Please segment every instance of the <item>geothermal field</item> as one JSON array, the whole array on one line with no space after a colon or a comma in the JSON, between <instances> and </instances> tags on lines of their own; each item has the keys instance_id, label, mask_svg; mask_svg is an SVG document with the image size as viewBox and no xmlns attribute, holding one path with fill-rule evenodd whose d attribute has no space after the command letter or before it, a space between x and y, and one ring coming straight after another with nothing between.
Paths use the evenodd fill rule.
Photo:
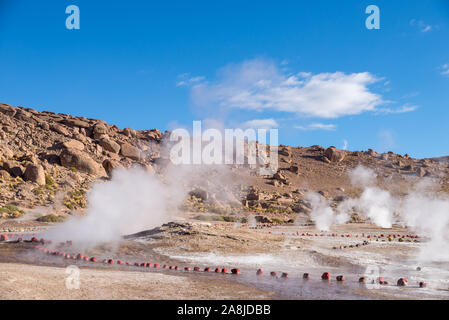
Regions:
<instances>
[{"instance_id":1,"label":"geothermal field","mask_svg":"<svg viewBox=\"0 0 449 320\"><path fill-rule=\"evenodd\" d=\"M0 104L0 160L0 273L1 299L449 299L449 196L449 163L447 158L415 159L406 154L379 153L374 150L352 151L328 147L271 146L279 159L275 172L260 174L260 166L251 164L175 165L169 155L174 144L169 131L121 129L104 121Z\"/></svg>"}]
</instances>

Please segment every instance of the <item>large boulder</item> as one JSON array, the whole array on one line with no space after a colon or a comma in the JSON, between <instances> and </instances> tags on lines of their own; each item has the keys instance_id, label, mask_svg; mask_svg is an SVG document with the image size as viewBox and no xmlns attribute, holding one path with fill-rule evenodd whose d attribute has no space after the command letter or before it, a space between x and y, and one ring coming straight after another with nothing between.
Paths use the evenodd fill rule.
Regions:
<instances>
[{"instance_id":1,"label":"large boulder","mask_svg":"<svg viewBox=\"0 0 449 320\"><path fill-rule=\"evenodd\" d=\"M141 154L140 150L136 147L127 143L122 143L121 146L120 152L122 156L135 160L140 160Z\"/></svg>"},{"instance_id":2,"label":"large boulder","mask_svg":"<svg viewBox=\"0 0 449 320\"><path fill-rule=\"evenodd\" d=\"M201 188L195 188L195 189L190 191L189 194L191 196L193 196L202 200L202 201L206 201L208 198L208 192L205 190Z\"/></svg>"},{"instance_id":3,"label":"large boulder","mask_svg":"<svg viewBox=\"0 0 449 320\"><path fill-rule=\"evenodd\" d=\"M343 150L339 150L333 146L332 146L325 150L324 156L331 162L335 162L337 163L342 161L345 157L345 153Z\"/></svg>"},{"instance_id":4,"label":"large boulder","mask_svg":"<svg viewBox=\"0 0 449 320\"><path fill-rule=\"evenodd\" d=\"M423 177L427 175L427 173L426 169L425 169L421 167L419 167L416 172L418 173L416 174L420 177Z\"/></svg>"},{"instance_id":5,"label":"large boulder","mask_svg":"<svg viewBox=\"0 0 449 320\"><path fill-rule=\"evenodd\" d=\"M115 153L119 153L120 149L120 145L114 141L106 137L103 137L99 142L100 146L103 147L104 150Z\"/></svg>"},{"instance_id":6,"label":"large boulder","mask_svg":"<svg viewBox=\"0 0 449 320\"><path fill-rule=\"evenodd\" d=\"M75 149L64 149L60 155L61 165L68 168L74 168L80 171L88 173L97 176L104 175L104 171L103 167L96 162L85 153L79 150Z\"/></svg>"},{"instance_id":7,"label":"large boulder","mask_svg":"<svg viewBox=\"0 0 449 320\"><path fill-rule=\"evenodd\" d=\"M279 171L277 172L273 175L273 179L278 181L284 184L288 184L287 178Z\"/></svg>"},{"instance_id":8,"label":"large boulder","mask_svg":"<svg viewBox=\"0 0 449 320\"><path fill-rule=\"evenodd\" d=\"M32 115L31 113L26 111L22 109L17 109L16 114L13 116L17 119L26 122L33 122Z\"/></svg>"},{"instance_id":9,"label":"large boulder","mask_svg":"<svg viewBox=\"0 0 449 320\"><path fill-rule=\"evenodd\" d=\"M17 161L13 161L12 160L8 161L4 161L2 166L4 170L8 171L9 174L13 177L20 177L23 175L24 169Z\"/></svg>"},{"instance_id":10,"label":"large boulder","mask_svg":"<svg viewBox=\"0 0 449 320\"><path fill-rule=\"evenodd\" d=\"M125 136L130 137L136 137L136 131L134 129L128 128L124 128L122 132Z\"/></svg>"},{"instance_id":11,"label":"large boulder","mask_svg":"<svg viewBox=\"0 0 449 320\"><path fill-rule=\"evenodd\" d=\"M42 166L40 165L33 164L29 164L26 168L24 175L25 180L30 181L31 181L38 184L39 185L45 185L46 181L45 176L45 172Z\"/></svg>"},{"instance_id":12,"label":"large boulder","mask_svg":"<svg viewBox=\"0 0 449 320\"><path fill-rule=\"evenodd\" d=\"M22 177L24 170L25 169L21 166L15 166L10 169L10 174L14 177Z\"/></svg>"},{"instance_id":13,"label":"large boulder","mask_svg":"<svg viewBox=\"0 0 449 320\"><path fill-rule=\"evenodd\" d=\"M10 175L6 170L0 169L0 179L2 179L6 180L10 179Z\"/></svg>"},{"instance_id":14,"label":"large boulder","mask_svg":"<svg viewBox=\"0 0 449 320\"><path fill-rule=\"evenodd\" d=\"M290 166L289 170L293 173L299 175L299 167L297 165L293 165L291 166Z\"/></svg>"},{"instance_id":15,"label":"large boulder","mask_svg":"<svg viewBox=\"0 0 449 320\"><path fill-rule=\"evenodd\" d=\"M282 148L281 148L278 150L278 154L281 155L288 157L292 156L291 155L291 153L289 149L290 148L284 147Z\"/></svg>"},{"instance_id":16,"label":"large boulder","mask_svg":"<svg viewBox=\"0 0 449 320\"><path fill-rule=\"evenodd\" d=\"M71 149L84 150L84 144L80 141L73 139L70 140L62 143L62 146L67 149Z\"/></svg>"},{"instance_id":17,"label":"large boulder","mask_svg":"<svg viewBox=\"0 0 449 320\"><path fill-rule=\"evenodd\" d=\"M92 129L92 133L95 139L99 139L107 134L108 128L102 123L98 123L94 125Z\"/></svg>"},{"instance_id":18,"label":"large boulder","mask_svg":"<svg viewBox=\"0 0 449 320\"><path fill-rule=\"evenodd\" d=\"M90 126L90 124L88 122L77 119L65 119L61 121L61 123L66 125L70 127L76 127L85 128L89 128Z\"/></svg>"},{"instance_id":19,"label":"large boulder","mask_svg":"<svg viewBox=\"0 0 449 320\"><path fill-rule=\"evenodd\" d=\"M103 167L108 175L109 176L113 175L112 174L112 171L116 168L121 166L118 161L113 160L109 159L105 159L102 164Z\"/></svg>"},{"instance_id":20,"label":"large boulder","mask_svg":"<svg viewBox=\"0 0 449 320\"><path fill-rule=\"evenodd\" d=\"M50 125L51 130L52 130L60 134L65 135L69 135L69 131L62 125L55 123L54 123Z\"/></svg>"},{"instance_id":21,"label":"large boulder","mask_svg":"<svg viewBox=\"0 0 449 320\"><path fill-rule=\"evenodd\" d=\"M160 141L162 138L162 133L157 129L152 129L146 132L147 137L151 140Z\"/></svg>"},{"instance_id":22,"label":"large boulder","mask_svg":"<svg viewBox=\"0 0 449 320\"><path fill-rule=\"evenodd\" d=\"M11 117L14 117L15 113L16 113L17 109L11 106L6 104L0 103L0 112L7 115Z\"/></svg>"}]
</instances>

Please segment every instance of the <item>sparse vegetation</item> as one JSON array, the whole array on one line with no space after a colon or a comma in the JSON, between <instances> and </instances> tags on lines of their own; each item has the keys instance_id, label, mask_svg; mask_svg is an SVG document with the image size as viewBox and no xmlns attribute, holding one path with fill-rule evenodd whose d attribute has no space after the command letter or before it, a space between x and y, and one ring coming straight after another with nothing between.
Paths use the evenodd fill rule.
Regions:
<instances>
[{"instance_id":1,"label":"sparse vegetation","mask_svg":"<svg viewBox=\"0 0 449 320\"><path fill-rule=\"evenodd\" d=\"M86 192L84 189L75 189L69 192L68 192L64 198L64 202L63 202L66 207L72 210L86 207L87 203L85 196Z\"/></svg>"},{"instance_id":2,"label":"sparse vegetation","mask_svg":"<svg viewBox=\"0 0 449 320\"><path fill-rule=\"evenodd\" d=\"M58 186L57 185L52 177L48 174L45 175L45 180L46 184L42 186L37 187L32 190L33 194L38 197L38 203L41 205L45 205L48 201L52 201L57 191Z\"/></svg>"},{"instance_id":3,"label":"sparse vegetation","mask_svg":"<svg viewBox=\"0 0 449 320\"><path fill-rule=\"evenodd\" d=\"M50 214L48 215L42 216L36 219L36 221L42 222L53 223L63 222L65 219L65 217L54 215L56 214Z\"/></svg>"},{"instance_id":4,"label":"sparse vegetation","mask_svg":"<svg viewBox=\"0 0 449 320\"><path fill-rule=\"evenodd\" d=\"M0 214L1 218L18 218L24 215L25 213L25 211L20 209L16 206L12 204L8 204L0 208Z\"/></svg>"},{"instance_id":5,"label":"sparse vegetation","mask_svg":"<svg viewBox=\"0 0 449 320\"><path fill-rule=\"evenodd\" d=\"M272 218L271 221L272 223L277 224L283 224L286 223L282 220L277 218Z\"/></svg>"},{"instance_id":6,"label":"sparse vegetation","mask_svg":"<svg viewBox=\"0 0 449 320\"><path fill-rule=\"evenodd\" d=\"M46 174L45 177L45 182L46 184L44 185L48 188L51 188L55 186L55 183L53 178L48 174Z\"/></svg>"},{"instance_id":7,"label":"sparse vegetation","mask_svg":"<svg viewBox=\"0 0 449 320\"><path fill-rule=\"evenodd\" d=\"M249 221L247 217L242 217L244 218L241 218L240 222L243 223L248 223Z\"/></svg>"},{"instance_id":8,"label":"sparse vegetation","mask_svg":"<svg viewBox=\"0 0 449 320\"><path fill-rule=\"evenodd\" d=\"M199 215L194 218L194 219L202 221L213 221L232 222L239 222L243 223L247 222L247 218L239 218L234 216L220 215Z\"/></svg>"}]
</instances>

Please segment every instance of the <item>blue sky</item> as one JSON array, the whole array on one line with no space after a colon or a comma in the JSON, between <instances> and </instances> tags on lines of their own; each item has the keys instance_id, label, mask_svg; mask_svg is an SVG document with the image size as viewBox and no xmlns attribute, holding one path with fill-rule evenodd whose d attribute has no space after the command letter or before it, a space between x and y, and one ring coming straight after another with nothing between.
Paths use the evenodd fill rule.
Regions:
<instances>
[{"instance_id":1,"label":"blue sky","mask_svg":"<svg viewBox=\"0 0 449 320\"><path fill-rule=\"evenodd\" d=\"M267 126L279 128L279 142L285 144L306 146L315 144L345 146L350 150L365 150L369 148L421 157L449 155L449 0L369 1L166 1L162 2L149 1L52 1L0 0L0 101L8 104L102 119L120 127L172 129L179 127L191 128L193 120L208 120L204 123L229 127ZM380 8L380 30L368 30L365 26L365 8L372 3ZM79 30L67 30L65 8L72 4L79 6L81 22Z\"/></svg>"}]
</instances>

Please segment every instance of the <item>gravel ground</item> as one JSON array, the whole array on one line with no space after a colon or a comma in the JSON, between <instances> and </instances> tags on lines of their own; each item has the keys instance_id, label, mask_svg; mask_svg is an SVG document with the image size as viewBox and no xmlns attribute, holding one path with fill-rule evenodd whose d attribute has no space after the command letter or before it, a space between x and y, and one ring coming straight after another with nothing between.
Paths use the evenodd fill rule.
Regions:
<instances>
[{"instance_id":1,"label":"gravel ground","mask_svg":"<svg viewBox=\"0 0 449 320\"><path fill-rule=\"evenodd\" d=\"M125 299L241 299L271 299L271 293L251 288L242 284L218 280L193 279L181 276L177 276L155 273L128 272L109 270L97 270L84 268L80 269L79 282L79 289L67 289L66 284L67 279L72 274L67 274L65 268L9 263L0 263L0 285L1 289L0 300L15 299L31 300L38 299Z\"/></svg>"}]
</instances>

